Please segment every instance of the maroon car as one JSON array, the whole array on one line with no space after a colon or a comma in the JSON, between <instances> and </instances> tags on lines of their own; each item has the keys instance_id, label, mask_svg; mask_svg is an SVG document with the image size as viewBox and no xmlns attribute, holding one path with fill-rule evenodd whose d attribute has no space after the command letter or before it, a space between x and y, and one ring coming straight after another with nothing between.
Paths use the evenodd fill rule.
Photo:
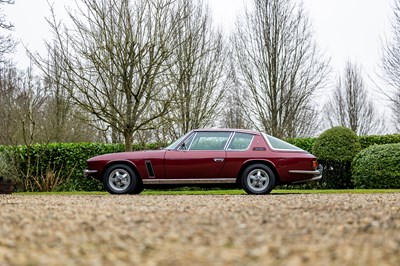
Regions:
<instances>
[{"instance_id":1,"label":"maroon car","mask_svg":"<svg viewBox=\"0 0 400 266\"><path fill-rule=\"evenodd\" d=\"M136 194L141 192L144 188L162 185L191 185L202 186L211 184L220 186L226 184L235 184L241 186L248 194L268 194L277 184L291 184L319 180L322 176L322 168L318 166L315 156L299 148L274 137L257 131L230 129L203 129L191 131L164 149L155 151L125 152L101 155L91 158L87 161L88 168L84 172L85 176L90 176L103 182L108 192L115 194Z\"/></svg>"}]
</instances>

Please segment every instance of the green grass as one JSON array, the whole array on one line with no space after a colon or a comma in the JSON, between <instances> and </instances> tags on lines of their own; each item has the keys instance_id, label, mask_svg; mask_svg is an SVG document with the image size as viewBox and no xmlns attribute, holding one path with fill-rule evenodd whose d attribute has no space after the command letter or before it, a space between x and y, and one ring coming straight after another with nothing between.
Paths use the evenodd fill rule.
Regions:
<instances>
[{"instance_id":1,"label":"green grass","mask_svg":"<svg viewBox=\"0 0 400 266\"><path fill-rule=\"evenodd\" d=\"M314 190L284 189L274 189L271 194L275 195L286 194L363 194L386 193L400 193L400 189L344 189L336 190L338 189L324 190ZM140 194L143 195L247 195L244 191L240 189L230 189L226 190L220 189L211 189L209 190L146 190ZM100 191L92 192L76 191L78 192L25 192L13 193L19 195L109 195L109 193Z\"/></svg>"}]
</instances>

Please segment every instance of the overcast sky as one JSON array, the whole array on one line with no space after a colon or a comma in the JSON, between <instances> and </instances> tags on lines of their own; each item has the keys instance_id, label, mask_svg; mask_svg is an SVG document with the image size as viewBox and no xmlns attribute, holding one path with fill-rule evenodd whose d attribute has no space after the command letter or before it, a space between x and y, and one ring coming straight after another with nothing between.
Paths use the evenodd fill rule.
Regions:
<instances>
[{"instance_id":1,"label":"overcast sky","mask_svg":"<svg viewBox=\"0 0 400 266\"><path fill-rule=\"evenodd\" d=\"M355 60L362 65L366 72L370 72L377 67L379 59L380 39L390 33L391 0L303 0L305 7L308 11L316 33L316 40L321 48L331 60L334 71L341 71L347 59ZM7 19L16 25L14 35L31 49L40 51L44 51L43 39L50 39L49 29L45 20L49 15L49 8L46 0L17 0L14 6L4 6ZM215 22L223 26L227 33L233 27L236 15L243 9L245 0L209 0L214 16ZM74 4L75 1L58 0L54 3L58 13L62 14L64 6ZM19 65L27 65L25 54L21 45L15 58Z\"/></svg>"},{"instance_id":2,"label":"overcast sky","mask_svg":"<svg viewBox=\"0 0 400 266\"><path fill-rule=\"evenodd\" d=\"M390 24L392 0L303 0L304 6L312 20L318 45L325 53L327 58L330 58L333 72L333 77L337 77L343 70L346 60L350 59L362 66L365 76L369 75L376 81L375 74L378 70L379 57L381 48L381 40L390 34ZM43 39L51 39L49 28L44 18L49 16L48 0L16 0L15 5L3 7L8 20L15 25L14 36L23 43L31 50L44 54ZM233 27L236 16L243 8L246 0L208 0L214 15L214 21L222 27L228 34ZM29 63L21 44L14 58L19 67L26 67ZM56 13L62 15L65 6L74 5L75 1L71 0L56 0L55 2ZM380 102L386 105L385 101ZM367 81L371 86L371 81Z\"/></svg>"},{"instance_id":3,"label":"overcast sky","mask_svg":"<svg viewBox=\"0 0 400 266\"><path fill-rule=\"evenodd\" d=\"M380 40L390 33L391 0L303 0L305 8L309 13L315 32L317 41L320 47L331 60L333 71L341 71L347 59L354 60L361 64L366 72L370 72L376 69L379 60ZM45 20L49 15L49 8L46 0L17 0L14 6L3 6L8 20L15 24L14 36L31 49L41 52L44 50L43 39L50 39L49 28ZM245 0L209 0L214 16L214 21L221 26L228 32L232 29L236 16L243 8ZM28 65L22 45L19 46L18 53L14 57L20 67ZM57 0L55 6L58 14L62 14L64 6L73 5L75 1Z\"/></svg>"}]
</instances>

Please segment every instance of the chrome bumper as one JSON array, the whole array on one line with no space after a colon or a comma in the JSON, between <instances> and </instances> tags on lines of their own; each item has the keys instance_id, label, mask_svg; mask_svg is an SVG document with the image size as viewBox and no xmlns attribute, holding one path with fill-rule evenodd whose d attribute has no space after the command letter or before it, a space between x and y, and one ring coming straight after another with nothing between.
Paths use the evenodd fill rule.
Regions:
<instances>
[{"instance_id":1,"label":"chrome bumper","mask_svg":"<svg viewBox=\"0 0 400 266\"><path fill-rule=\"evenodd\" d=\"M316 170L306 171L308 170L290 170L289 173L296 174L307 174L314 175L312 178L304 180L292 182L293 184L298 183L302 183L306 182L317 181L321 179L322 177L323 172L323 168L320 164Z\"/></svg>"},{"instance_id":2,"label":"chrome bumper","mask_svg":"<svg viewBox=\"0 0 400 266\"><path fill-rule=\"evenodd\" d=\"M95 170L91 170L85 169L83 172L84 177L87 177L92 175L93 174L97 173L99 171Z\"/></svg>"}]
</instances>

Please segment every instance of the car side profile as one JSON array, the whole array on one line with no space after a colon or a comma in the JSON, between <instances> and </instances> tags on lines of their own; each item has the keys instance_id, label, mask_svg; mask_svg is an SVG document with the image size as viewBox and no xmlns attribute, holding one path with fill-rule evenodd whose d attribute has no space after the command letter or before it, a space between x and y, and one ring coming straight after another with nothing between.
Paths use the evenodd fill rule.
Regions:
<instances>
[{"instance_id":1,"label":"car side profile","mask_svg":"<svg viewBox=\"0 0 400 266\"><path fill-rule=\"evenodd\" d=\"M221 186L230 184L241 187L249 194L268 194L277 184L295 184L318 180L322 178L322 168L318 164L315 156L295 146L274 137L258 131L237 129L198 129L190 132L180 138L169 146L161 150L153 151L122 152L102 155L87 159L87 168L84 172L84 176L90 176L103 182L108 192L112 194L138 194L145 188L159 187L165 185L187 186L192 185L199 186L216 185Z\"/></svg>"}]
</instances>

